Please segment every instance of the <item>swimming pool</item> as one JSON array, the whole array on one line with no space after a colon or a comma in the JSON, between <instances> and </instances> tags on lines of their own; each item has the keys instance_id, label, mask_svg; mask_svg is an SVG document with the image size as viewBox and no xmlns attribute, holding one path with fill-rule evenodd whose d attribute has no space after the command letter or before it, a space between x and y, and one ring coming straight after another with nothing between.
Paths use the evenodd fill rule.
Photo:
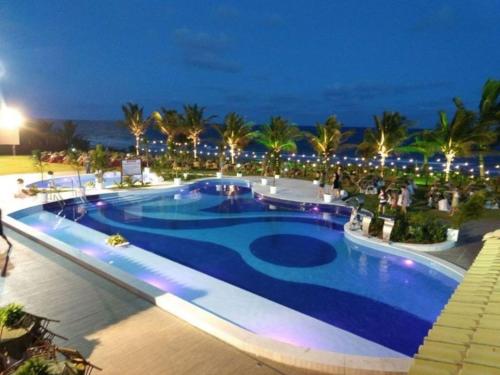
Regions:
<instances>
[{"instance_id":1,"label":"swimming pool","mask_svg":"<svg viewBox=\"0 0 500 375\"><path fill-rule=\"evenodd\" d=\"M255 198L249 184L241 180L220 179L195 182L180 188L138 191L91 196L85 203L73 198L62 208L57 202L16 212L11 216L34 229L51 236L78 249L82 252L118 268L160 289L174 294L252 332L296 345L369 356L402 357L413 355L458 283L455 279L413 260L344 242L343 225L348 219L348 209L332 206L319 206L312 204L294 204ZM124 235L132 244L131 248L114 249L103 243L106 236L117 233ZM217 290L224 290L216 298Z\"/></svg>"}]
</instances>

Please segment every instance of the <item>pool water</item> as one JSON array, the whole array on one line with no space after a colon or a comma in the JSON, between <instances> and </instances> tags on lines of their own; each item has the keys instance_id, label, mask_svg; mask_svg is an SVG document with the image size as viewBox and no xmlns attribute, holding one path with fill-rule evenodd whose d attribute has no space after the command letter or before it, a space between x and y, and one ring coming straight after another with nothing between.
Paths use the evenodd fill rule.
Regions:
<instances>
[{"instance_id":1,"label":"pool water","mask_svg":"<svg viewBox=\"0 0 500 375\"><path fill-rule=\"evenodd\" d=\"M107 235L121 233L131 244L240 288L405 355L413 355L457 285L456 281L433 269L409 259L344 242L343 225L348 219L346 210L333 209L330 213L315 205L283 204L254 198L250 186L240 180L225 180L202 181L177 189L150 191L146 193L111 194L91 197L85 205L77 200L69 201L62 211L58 203L44 204L44 211L55 214ZM13 215L17 219L35 227L42 222L41 212L22 211ZM57 228L44 228L45 232L57 237Z\"/></svg>"}]
</instances>

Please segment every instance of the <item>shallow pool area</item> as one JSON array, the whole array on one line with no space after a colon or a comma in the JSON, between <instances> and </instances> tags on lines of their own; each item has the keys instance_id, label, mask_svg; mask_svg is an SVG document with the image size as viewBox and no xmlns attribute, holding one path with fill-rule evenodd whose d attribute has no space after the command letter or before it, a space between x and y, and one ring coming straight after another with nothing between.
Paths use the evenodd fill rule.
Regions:
<instances>
[{"instance_id":1,"label":"shallow pool area","mask_svg":"<svg viewBox=\"0 0 500 375\"><path fill-rule=\"evenodd\" d=\"M457 279L417 260L354 244L345 240L343 226L348 219L349 209L345 207L271 201L253 194L250 184L240 179L214 179L198 181L182 187L118 192L89 196L86 201L71 199L63 206L55 202L14 212L10 216L33 229L107 265L118 269L162 291L170 293L250 332L297 346L364 356L402 358L413 355L458 283ZM108 235L121 233L132 244L124 248L113 248L104 243Z\"/></svg>"}]
</instances>

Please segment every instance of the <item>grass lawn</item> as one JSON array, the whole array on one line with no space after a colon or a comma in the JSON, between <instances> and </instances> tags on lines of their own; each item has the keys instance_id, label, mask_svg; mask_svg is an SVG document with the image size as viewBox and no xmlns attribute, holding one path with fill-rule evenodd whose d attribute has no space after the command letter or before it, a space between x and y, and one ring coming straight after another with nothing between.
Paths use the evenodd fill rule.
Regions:
<instances>
[{"instance_id":1,"label":"grass lawn","mask_svg":"<svg viewBox=\"0 0 500 375\"><path fill-rule=\"evenodd\" d=\"M31 156L25 155L21 155L17 156L0 156L0 175L28 173L34 173L39 172L34 166L32 161ZM65 172L72 171L72 169L69 165L61 164L47 163L45 165L44 172L50 171L57 172Z\"/></svg>"}]
</instances>

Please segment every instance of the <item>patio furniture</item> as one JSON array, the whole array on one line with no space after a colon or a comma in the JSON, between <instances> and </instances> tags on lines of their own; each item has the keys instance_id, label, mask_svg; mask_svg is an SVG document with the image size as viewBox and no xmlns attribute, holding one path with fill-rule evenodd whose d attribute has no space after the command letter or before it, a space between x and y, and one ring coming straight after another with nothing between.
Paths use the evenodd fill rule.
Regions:
<instances>
[{"instance_id":1,"label":"patio furniture","mask_svg":"<svg viewBox=\"0 0 500 375\"><path fill-rule=\"evenodd\" d=\"M64 356L67 362L61 374L62 375L90 375L94 369L99 371L103 370L85 359L81 353L74 349L68 348L58 347L57 351Z\"/></svg>"}]
</instances>

